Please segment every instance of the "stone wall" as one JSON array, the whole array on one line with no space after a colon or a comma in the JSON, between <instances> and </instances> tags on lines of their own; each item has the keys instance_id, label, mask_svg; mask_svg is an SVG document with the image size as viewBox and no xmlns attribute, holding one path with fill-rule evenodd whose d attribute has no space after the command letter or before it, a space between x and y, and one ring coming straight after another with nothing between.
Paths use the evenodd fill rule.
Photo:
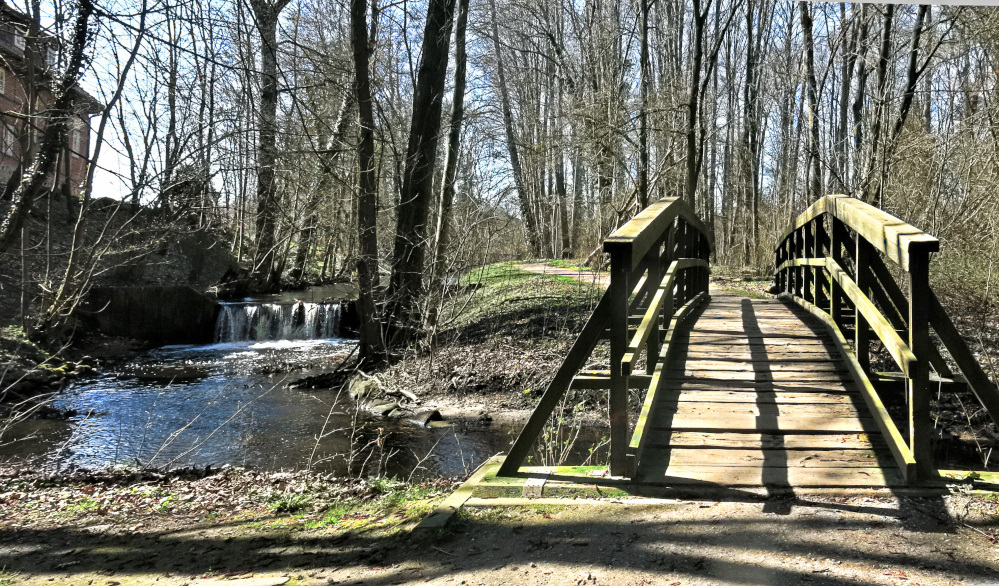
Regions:
<instances>
[{"instance_id":1,"label":"stone wall","mask_svg":"<svg viewBox=\"0 0 999 586\"><path fill-rule=\"evenodd\" d=\"M90 326L107 334L147 340L155 344L200 344L213 342L218 305L213 299L189 286L139 286L135 287L104 287L92 289L85 302L77 311L77 316Z\"/></svg>"}]
</instances>

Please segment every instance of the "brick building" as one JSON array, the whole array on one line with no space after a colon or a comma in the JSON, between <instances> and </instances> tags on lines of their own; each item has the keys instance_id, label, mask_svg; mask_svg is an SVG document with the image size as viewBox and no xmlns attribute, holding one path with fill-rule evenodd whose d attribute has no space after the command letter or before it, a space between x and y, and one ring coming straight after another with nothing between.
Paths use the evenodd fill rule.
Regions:
<instances>
[{"instance_id":1,"label":"brick building","mask_svg":"<svg viewBox=\"0 0 999 586\"><path fill-rule=\"evenodd\" d=\"M0 182L6 183L23 158L26 164L30 162L40 136L38 119L30 115L42 113L54 99L50 89L60 58L58 39L45 34L33 39L26 38L30 20L27 16L9 7L0 0ZM65 147L60 151L53 184L66 193L75 192L85 179L90 146L90 117L104 109L99 102L82 89L76 88L75 110L76 114L67 134ZM29 107L34 100L34 108Z\"/></svg>"}]
</instances>

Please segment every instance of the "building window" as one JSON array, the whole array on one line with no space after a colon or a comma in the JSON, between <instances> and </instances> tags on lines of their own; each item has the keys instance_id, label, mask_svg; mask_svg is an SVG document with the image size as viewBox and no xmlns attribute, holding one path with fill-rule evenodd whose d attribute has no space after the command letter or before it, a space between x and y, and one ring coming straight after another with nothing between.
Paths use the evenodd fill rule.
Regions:
<instances>
[{"instance_id":1,"label":"building window","mask_svg":"<svg viewBox=\"0 0 999 586\"><path fill-rule=\"evenodd\" d=\"M71 136L71 148L72 152L76 154L80 154L81 140L82 131L77 129L72 131Z\"/></svg>"},{"instance_id":2,"label":"building window","mask_svg":"<svg viewBox=\"0 0 999 586\"><path fill-rule=\"evenodd\" d=\"M58 65L58 54L55 49L50 47L46 49L46 66L50 68L56 68Z\"/></svg>"},{"instance_id":3,"label":"building window","mask_svg":"<svg viewBox=\"0 0 999 586\"><path fill-rule=\"evenodd\" d=\"M0 68L0 95L6 94L6 70Z\"/></svg>"},{"instance_id":4,"label":"building window","mask_svg":"<svg viewBox=\"0 0 999 586\"><path fill-rule=\"evenodd\" d=\"M11 157L15 156L16 133L13 127L5 124L3 128L2 147L2 151L4 155Z\"/></svg>"},{"instance_id":5,"label":"building window","mask_svg":"<svg viewBox=\"0 0 999 586\"><path fill-rule=\"evenodd\" d=\"M18 50L24 51L26 43L25 38L23 31L15 28L13 35L14 41L14 45Z\"/></svg>"}]
</instances>

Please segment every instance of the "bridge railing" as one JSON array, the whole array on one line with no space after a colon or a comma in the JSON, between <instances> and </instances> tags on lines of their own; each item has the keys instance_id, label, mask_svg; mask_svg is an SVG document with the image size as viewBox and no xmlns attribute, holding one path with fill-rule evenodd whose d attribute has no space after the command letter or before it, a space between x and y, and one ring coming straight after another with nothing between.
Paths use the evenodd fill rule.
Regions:
<instances>
[{"instance_id":1,"label":"bridge railing","mask_svg":"<svg viewBox=\"0 0 999 586\"><path fill-rule=\"evenodd\" d=\"M630 423L628 408L629 389L648 389L657 365L664 362L672 349L671 340L678 323L691 313L692 309L707 298L709 274L708 260L713 249L710 232L688 205L678 198L664 198L645 209L605 240L604 251L610 255L610 285L580 333L497 473L506 477L515 474L523 464L551 416L570 388L605 389L609 391L610 473L616 476L628 476L635 470L638 440L628 438ZM610 349L609 371L583 371L598 342L609 339ZM635 372L643 354L646 360L646 374Z\"/></svg>"},{"instance_id":2,"label":"bridge railing","mask_svg":"<svg viewBox=\"0 0 999 586\"><path fill-rule=\"evenodd\" d=\"M929 286L930 254L939 250L939 240L872 206L846 195L829 195L817 201L793 222L776 249L776 283L782 297L791 299L830 325L853 377L860 383L862 396L907 481L934 475L931 447L933 428L930 419L930 380L966 382L993 419L999 423L999 392L982 370ZM871 370L870 343L872 334L877 336L898 367L905 384L906 418L905 435L896 427L871 379L882 380ZM930 336L931 327L964 376L955 376ZM907 296L881 257L893 262L902 271ZM848 342L847 335L853 339L853 349Z\"/></svg>"}]
</instances>

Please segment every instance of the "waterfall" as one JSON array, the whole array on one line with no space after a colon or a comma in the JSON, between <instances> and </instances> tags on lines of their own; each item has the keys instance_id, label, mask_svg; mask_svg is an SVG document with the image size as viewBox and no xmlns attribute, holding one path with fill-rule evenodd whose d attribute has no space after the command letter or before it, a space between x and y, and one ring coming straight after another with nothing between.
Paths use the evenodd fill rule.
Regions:
<instances>
[{"instance_id":1,"label":"waterfall","mask_svg":"<svg viewBox=\"0 0 999 586\"><path fill-rule=\"evenodd\" d=\"M215 332L215 342L324 339L339 337L340 314L341 308L339 303L317 303L273 304L244 302L246 303L222 303L216 323Z\"/></svg>"}]
</instances>

